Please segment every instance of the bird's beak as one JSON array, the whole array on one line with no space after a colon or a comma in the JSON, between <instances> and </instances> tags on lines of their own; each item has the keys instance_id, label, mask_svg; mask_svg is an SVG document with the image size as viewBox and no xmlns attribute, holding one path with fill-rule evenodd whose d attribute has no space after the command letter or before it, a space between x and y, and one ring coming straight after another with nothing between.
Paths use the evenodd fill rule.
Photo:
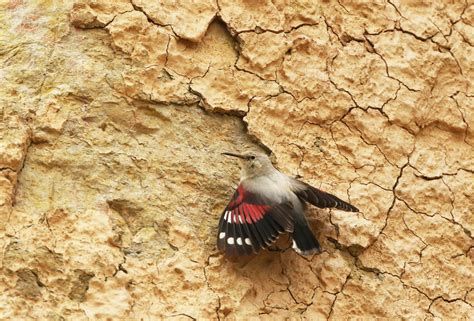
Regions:
<instances>
[{"instance_id":1,"label":"bird's beak","mask_svg":"<svg viewBox=\"0 0 474 321\"><path fill-rule=\"evenodd\" d=\"M228 152L224 152L220 154L225 155L239 158L244 159L245 159L245 156L233 153Z\"/></svg>"}]
</instances>

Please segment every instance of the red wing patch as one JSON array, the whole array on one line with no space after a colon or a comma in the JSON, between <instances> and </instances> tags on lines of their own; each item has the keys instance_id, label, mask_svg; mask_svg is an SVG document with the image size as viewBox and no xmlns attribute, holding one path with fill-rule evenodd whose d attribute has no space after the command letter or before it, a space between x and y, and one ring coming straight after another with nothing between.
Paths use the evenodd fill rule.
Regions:
<instances>
[{"instance_id":1,"label":"red wing patch","mask_svg":"<svg viewBox=\"0 0 474 321\"><path fill-rule=\"evenodd\" d=\"M273 243L282 232L293 232L293 217L291 213L292 208L287 204L273 204L252 193L246 192L241 184L235 192L232 199L222 214L220 219L217 242L218 249L225 252L229 255L247 255L255 253Z\"/></svg>"},{"instance_id":2,"label":"red wing patch","mask_svg":"<svg viewBox=\"0 0 474 321\"><path fill-rule=\"evenodd\" d=\"M242 211L245 218L246 223L249 224L255 223L263 218L263 216L271 207L272 206L264 205L258 205L242 203L240 206L241 211Z\"/></svg>"}]
</instances>

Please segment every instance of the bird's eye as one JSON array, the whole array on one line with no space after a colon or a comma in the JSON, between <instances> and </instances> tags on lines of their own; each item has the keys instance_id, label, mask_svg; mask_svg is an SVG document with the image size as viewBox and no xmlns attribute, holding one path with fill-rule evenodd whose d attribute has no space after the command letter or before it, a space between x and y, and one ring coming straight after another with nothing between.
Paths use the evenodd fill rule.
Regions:
<instances>
[{"instance_id":1,"label":"bird's eye","mask_svg":"<svg viewBox=\"0 0 474 321\"><path fill-rule=\"evenodd\" d=\"M250 161L251 160L254 160L255 158L255 156L251 155L253 156L249 156Z\"/></svg>"}]
</instances>

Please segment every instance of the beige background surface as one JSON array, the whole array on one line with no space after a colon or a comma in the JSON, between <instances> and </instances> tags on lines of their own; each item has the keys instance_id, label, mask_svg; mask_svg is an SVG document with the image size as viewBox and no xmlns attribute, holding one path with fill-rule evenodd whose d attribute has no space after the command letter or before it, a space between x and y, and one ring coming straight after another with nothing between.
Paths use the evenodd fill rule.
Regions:
<instances>
[{"instance_id":1,"label":"beige background surface","mask_svg":"<svg viewBox=\"0 0 474 321\"><path fill-rule=\"evenodd\" d=\"M184 320L188 319L271 320L375 318L428 320L469 319L474 315L474 192L474 6L472 1L245 1L123 1L0 1L0 8L0 318L55 320ZM314 209L308 210L309 221L326 251L315 257L301 257L291 250L286 235L276 244L282 251L264 252L249 258L227 259L215 251L217 221L239 178L238 163L219 154L223 151L237 151L247 148L272 150L277 168L353 203L362 210L360 214Z\"/></svg>"}]
</instances>

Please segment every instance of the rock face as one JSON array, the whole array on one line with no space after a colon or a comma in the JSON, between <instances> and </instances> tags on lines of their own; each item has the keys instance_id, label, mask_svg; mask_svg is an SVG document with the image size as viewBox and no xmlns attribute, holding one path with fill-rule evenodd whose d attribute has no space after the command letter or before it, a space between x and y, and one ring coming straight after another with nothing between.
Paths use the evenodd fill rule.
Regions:
<instances>
[{"instance_id":1,"label":"rock face","mask_svg":"<svg viewBox=\"0 0 474 321\"><path fill-rule=\"evenodd\" d=\"M0 3L0 245L0 319L89 320L227 319L231 320L284 319L469 319L474 315L474 5L472 1L298 1L181 1L143 1L139 0L11 1ZM250 148L271 151L279 169L348 200L362 210L359 214L309 208L308 218L325 251L320 256L302 257L291 250L287 235L276 242L276 251L264 251L255 257L227 258L215 250L217 221L239 179L238 163L219 155L223 152Z\"/></svg>"}]
</instances>

